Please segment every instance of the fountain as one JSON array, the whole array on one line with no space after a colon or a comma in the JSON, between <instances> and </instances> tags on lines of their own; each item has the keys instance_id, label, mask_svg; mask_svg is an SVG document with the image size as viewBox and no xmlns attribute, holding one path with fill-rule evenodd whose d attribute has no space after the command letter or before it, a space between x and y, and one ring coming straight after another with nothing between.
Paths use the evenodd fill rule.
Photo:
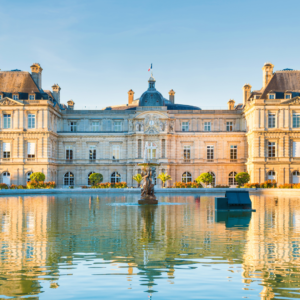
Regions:
<instances>
[{"instance_id":1,"label":"fountain","mask_svg":"<svg viewBox=\"0 0 300 300\"><path fill-rule=\"evenodd\" d=\"M146 142L145 146L144 157L144 161L143 163L139 163L138 166L142 166L143 168L142 170L143 184L141 192L141 199L137 201L140 204L158 204L158 201L154 193L154 185L152 182L152 167L160 165L149 161L148 156L148 142Z\"/></svg>"}]
</instances>

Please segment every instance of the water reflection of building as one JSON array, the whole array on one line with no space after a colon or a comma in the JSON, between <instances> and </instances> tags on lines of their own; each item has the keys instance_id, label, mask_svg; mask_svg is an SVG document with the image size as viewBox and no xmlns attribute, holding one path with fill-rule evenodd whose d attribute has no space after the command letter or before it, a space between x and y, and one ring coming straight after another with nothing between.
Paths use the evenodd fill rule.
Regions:
<instances>
[{"instance_id":1,"label":"water reflection of building","mask_svg":"<svg viewBox=\"0 0 300 300\"><path fill-rule=\"evenodd\" d=\"M251 196L254 208L258 210L253 214L249 229L247 233L247 244L245 249L243 266L244 270L243 276L246 278L261 278L264 287L261 293L261 300L273 299L275 293L278 298L296 297L291 291L299 288L300 256L299 250L300 242L299 238L300 228L298 223L300 214L299 199L295 199L282 197L273 197Z\"/></svg>"},{"instance_id":2,"label":"water reflection of building","mask_svg":"<svg viewBox=\"0 0 300 300\"><path fill-rule=\"evenodd\" d=\"M55 281L59 275L59 268L63 265L74 265L80 261L85 261L87 253L95 253L95 259L104 261L99 272L125 275L125 280L129 287L134 276L138 276L143 280L139 281L147 291L159 290L159 278L166 278L169 283L176 283L179 269L188 268L187 272L193 272L190 267L201 267L201 260L210 258L212 264L226 263L232 266L243 264L244 271L243 275L244 281L251 285L251 280L262 280L263 287L260 295L262 299L271 299L273 294L286 295L291 290L282 291L281 286L295 287L299 280L294 278L294 284L285 281L299 274L298 265L299 245L296 238L300 231L299 222L300 211L295 200L281 199L277 200L260 197L252 197L256 212L252 214L249 228L227 228L225 223L215 223L215 215L213 197L173 196L171 201L182 205L164 205L149 209L136 206L106 205L114 202L121 203L137 201L134 195L110 197L68 195L51 197L0 198L1 223L0 228L0 245L5 251L0 260L0 273L2 278L11 279L14 274L14 280L0 281L0 295L13 296L19 294L37 294L42 290L37 280L49 280L49 286L61 288ZM160 198L161 202L171 200L167 195Z\"/></svg>"},{"instance_id":3,"label":"water reflection of building","mask_svg":"<svg viewBox=\"0 0 300 300\"><path fill-rule=\"evenodd\" d=\"M0 295L13 296L17 294L21 295L38 294L40 290L40 286L37 280L37 276L42 276L47 274L47 224L48 205L46 196L40 196L38 197L17 197L1 198L0 205L0 232L1 248L2 252L0 261L1 277L5 279L0 279ZM17 277L21 277L22 274L26 274L27 280L11 280L12 273Z\"/></svg>"}]
</instances>

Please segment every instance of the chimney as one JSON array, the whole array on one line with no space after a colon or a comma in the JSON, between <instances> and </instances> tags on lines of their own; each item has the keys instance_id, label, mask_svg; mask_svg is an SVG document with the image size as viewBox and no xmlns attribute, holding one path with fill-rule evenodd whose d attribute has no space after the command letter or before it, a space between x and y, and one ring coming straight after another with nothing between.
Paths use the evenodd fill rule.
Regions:
<instances>
[{"instance_id":1,"label":"chimney","mask_svg":"<svg viewBox=\"0 0 300 300\"><path fill-rule=\"evenodd\" d=\"M175 92L172 88L169 92L169 100L173 105L175 101Z\"/></svg>"},{"instance_id":2,"label":"chimney","mask_svg":"<svg viewBox=\"0 0 300 300\"><path fill-rule=\"evenodd\" d=\"M55 100L59 103L60 103L60 91L61 89L59 85L58 84L54 84L52 87L52 93L54 97Z\"/></svg>"},{"instance_id":3,"label":"chimney","mask_svg":"<svg viewBox=\"0 0 300 300\"><path fill-rule=\"evenodd\" d=\"M34 64L30 66L31 70L31 75L39 90L43 89L42 88L42 69L39 63L34 63Z\"/></svg>"},{"instance_id":4,"label":"chimney","mask_svg":"<svg viewBox=\"0 0 300 300\"><path fill-rule=\"evenodd\" d=\"M228 104L228 110L234 110L235 101L232 99L230 99L227 104Z\"/></svg>"},{"instance_id":5,"label":"chimney","mask_svg":"<svg viewBox=\"0 0 300 300\"><path fill-rule=\"evenodd\" d=\"M132 89L128 91L128 105L131 105L133 103L134 97L134 92Z\"/></svg>"},{"instance_id":6,"label":"chimney","mask_svg":"<svg viewBox=\"0 0 300 300\"><path fill-rule=\"evenodd\" d=\"M69 111L70 110L74 110L75 102L74 104L73 100L68 100L70 101L67 101Z\"/></svg>"},{"instance_id":7,"label":"chimney","mask_svg":"<svg viewBox=\"0 0 300 300\"><path fill-rule=\"evenodd\" d=\"M243 103L244 107L246 105L246 101L249 99L251 91L252 86L249 84L245 84L242 89L243 89Z\"/></svg>"},{"instance_id":8,"label":"chimney","mask_svg":"<svg viewBox=\"0 0 300 300\"><path fill-rule=\"evenodd\" d=\"M269 63L265 63L262 69L263 71L263 88L265 88L271 79L272 78L274 65L268 62Z\"/></svg>"}]
</instances>

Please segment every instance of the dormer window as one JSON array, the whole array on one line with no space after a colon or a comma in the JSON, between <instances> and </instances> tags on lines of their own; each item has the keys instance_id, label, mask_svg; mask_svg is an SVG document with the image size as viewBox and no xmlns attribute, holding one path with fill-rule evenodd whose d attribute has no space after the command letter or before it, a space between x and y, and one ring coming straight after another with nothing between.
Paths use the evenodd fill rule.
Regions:
<instances>
[{"instance_id":1,"label":"dormer window","mask_svg":"<svg viewBox=\"0 0 300 300\"><path fill-rule=\"evenodd\" d=\"M18 100L19 98L20 97L16 94L13 95L13 100Z\"/></svg>"},{"instance_id":2,"label":"dormer window","mask_svg":"<svg viewBox=\"0 0 300 300\"><path fill-rule=\"evenodd\" d=\"M291 99L291 94L285 94L285 99Z\"/></svg>"},{"instance_id":3,"label":"dormer window","mask_svg":"<svg viewBox=\"0 0 300 300\"><path fill-rule=\"evenodd\" d=\"M2 96L4 95L0 94L0 100L4 97Z\"/></svg>"},{"instance_id":4,"label":"dormer window","mask_svg":"<svg viewBox=\"0 0 300 300\"><path fill-rule=\"evenodd\" d=\"M35 96L36 95L33 94L29 95L29 100L35 100Z\"/></svg>"},{"instance_id":5,"label":"dormer window","mask_svg":"<svg viewBox=\"0 0 300 300\"><path fill-rule=\"evenodd\" d=\"M275 99L275 94L269 94L269 99Z\"/></svg>"}]
</instances>

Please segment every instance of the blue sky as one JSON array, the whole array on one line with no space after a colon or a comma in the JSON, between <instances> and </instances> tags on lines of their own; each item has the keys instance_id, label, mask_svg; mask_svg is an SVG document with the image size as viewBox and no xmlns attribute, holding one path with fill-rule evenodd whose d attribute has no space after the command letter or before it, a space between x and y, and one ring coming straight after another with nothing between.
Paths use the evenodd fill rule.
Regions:
<instances>
[{"instance_id":1,"label":"blue sky","mask_svg":"<svg viewBox=\"0 0 300 300\"><path fill-rule=\"evenodd\" d=\"M154 76L157 80L156 87L167 99L169 89L175 89L175 102L195 105L205 108L226 108L228 99L233 99L238 103L242 103L242 86L246 83L250 83L253 89L260 89L262 84L262 65L269 60L275 65L275 71L285 68L300 69L299 40L299 15L300 1L289 0L285 1L201 0L174 1L164 0L144 1L128 0L90 1L64 0L56 1L16 0L6 1L0 0L0 70L18 69L29 71L32 63L39 62L43 69L43 89L49 89L55 83L60 84L62 103L73 98L76 108L98 108L126 103L128 89L134 89L136 99L147 89L147 81L149 77L148 67L152 62Z\"/></svg>"}]
</instances>

